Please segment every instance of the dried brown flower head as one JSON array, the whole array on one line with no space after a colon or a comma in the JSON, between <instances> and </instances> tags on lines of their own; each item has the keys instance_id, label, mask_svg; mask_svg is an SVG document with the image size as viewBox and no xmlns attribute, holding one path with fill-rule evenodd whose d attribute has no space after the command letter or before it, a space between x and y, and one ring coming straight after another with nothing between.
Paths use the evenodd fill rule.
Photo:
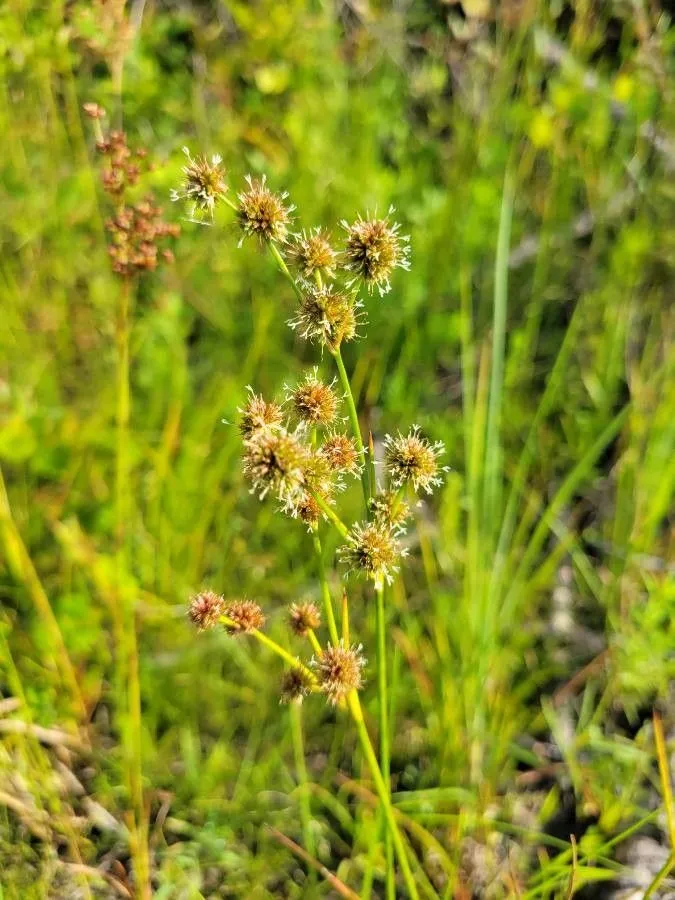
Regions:
<instances>
[{"instance_id":1,"label":"dried brown flower head","mask_svg":"<svg viewBox=\"0 0 675 900\"><path fill-rule=\"evenodd\" d=\"M103 170L102 179L104 190L113 197L118 198L122 196L127 189L136 185L142 170L148 170L147 154L143 147L133 150L129 147L125 132L118 130L113 130L105 137L101 137L97 142L97 151L108 158L108 167Z\"/></svg>"},{"instance_id":2,"label":"dried brown flower head","mask_svg":"<svg viewBox=\"0 0 675 900\"><path fill-rule=\"evenodd\" d=\"M88 102L83 104L83 109L87 116L93 119L100 119L104 118L106 114L104 109L98 104L94 102Z\"/></svg>"},{"instance_id":3,"label":"dried brown flower head","mask_svg":"<svg viewBox=\"0 0 675 900\"><path fill-rule=\"evenodd\" d=\"M310 282L301 282L303 298L295 317L287 323L305 339L334 351L344 342L352 340L357 336L357 330L361 320L360 304L355 301L353 295L336 289L331 285L318 287Z\"/></svg>"},{"instance_id":4,"label":"dried brown flower head","mask_svg":"<svg viewBox=\"0 0 675 900\"><path fill-rule=\"evenodd\" d=\"M360 217L351 225L345 221L341 223L347 233L345 252L347 267L353 274L355 279L362 281L370 293L376 286L381 296L391 290L390 277L395 267L408 270L410 266L410 256L409 237L399 235L400 225L389 220L394 211L391 207L388 216L382 219L364 219Z\"/></svg>"},{"instance_id":5,"label":"dried brown flower head","mask_svg":"<svg viewBox=\"0 0 675 900\"><path fill-rule=\"evenodd\" d=\"M322 511L313 497L309 494L305 493L297 502L292 510L285 510L295 517L299 517L302 522L306 524L309 532L315 531L322 516Z\"/></svg>"},{"instance_id":6,"label":"dried brown flower head","mask_svg":"<svg viewBox=\"0 0 675 900\"><path fill-rule=\"evenodd\" d=\"M133 206L123 206L114 217L108 220L105 226L110 235L110 242L108 250L114 272L126 277L153 270L157 267L160 257L169 263L174 259L169 249L160 250L158 243L167 238L176 238L180 232L180 226L162 221L160 208L155 205L152 197L148 197Z\"/></svg>"},{"instance_id":7,"label":"dried brown flower head","mask_svg":"<svg viewBox=\"0 0 675 900\"><path fill-rule=\"evenodd\" d=\"M248 633L256 629L261 629L265 623L265 616L259 605L253 601L249 600L234 600L227 603L222 614L232 621L225 626L228 633L231 634Z\"/></svg>"},{"instance_id":8,"label":"dried brown flower head","mask_svg":"<svg viewBox=\"0 0 675 900\"><path fill-rule=\"evenodd\" d=\"M341 641L337 646L327 645L321 656L312 660L312 665L317 675L320 688L327 696L328 701L334 705L344 700L352 690L360 690L363 684L363 669L366 663L362 653L362 646L357 644L347 648Z\"/></svg>"},{"instance_id":9,"label":"dried brown flower head","mask_svg":"<svg viewBox=\"0 0 675 900\"><path fill-rule=\"evenodd\" d=\"M407 550L401 547L392 530L381 522L373 521L364 523L356 523L350 530L345 543L338 551L341 561L349 567L350 571L373 580L377 586L382 586L385 581L392 583L394 574L398 571L398 563L401 557L407 555Z\"/></svg>"},{"instance_id":10,"label":"dried brown flower head","mask_svg":"<svg viewBox=\"0 0 675 900\"><path fill-rule=\"evenodd\" d=\"M271 490L282 503L295 502L304 495L305 468L308 460L309 452L300 442L297 436L280 427L274 428L267 427L256 430L244 443L243 472L252 484L252 490L262 501Z\"/></svg>"},{"instance_id":11,"label":"dried brown flower head","mask_svg":"<svg viewBox=\"0 0 675 900\"><path fill-rule=\"evenodd\" d=\"M301 636L305 636L309 630L314 630L319 627L321 620L320 612L315 603L310 601L301 603L294 603L290 605L289 610L290 627L295 634Z\"/></svg>"},{"instance_id":12,"label":"dried brown flower head","mask_svg":"<svg viewBox=\"0 0 675 900\"><path fill-rule=\"evenodd\" d=\"M261 395L256 395L249 386L249 396L246 405L238 410L241 415L241 420L239 425L240 431L244 438L248 439L261 429L281 426L283 416L281 408L277 403L265 401Z\"/></svg>"},{"instance_id":13,"label":"dried brown flower head","mask_svg":"<svg viewBox=\"0 0 675 900\"><path fill-rule=\"evenodd\" d=\"M319 449L319 453L324 456L332 470L344 475L349 474L356 476L360 474L361 467L358 452L353 438L340 432L333 432L326 437Z\"/></svg>"},{"instance_id":14,"label":"dried brown flower head","mask_svg":"<svg viewBox=\"0 0 675 900\"><path fill-rule=\"evenodd\" d=\"M267 188L265 176L258 180L249 176L245 176L249 189L238 194L238 218L243 234L240 244L245 237L256 237L261 241L286 242L288 230L294 206L286 205L287 193L276 194Z\"/></svg>"},{"instance_id":15,"label":"dried brown flower head","mask_svg":"<svg viewBox=\"0 0 675 900\"><path fill-rule=\"evenodd\" d=\"M447 471L447 467L439 467L438 458L445 450L443 442L439 441L432 444L419 434L419 426L414 426L406 436L399 432L396 436L387 435L384 442L385 450L385 463L392 483L397 486L411 485L415 491L423 490L430 495L434 488L442 483L441 472Z\"/></svg>"},{"instance_id":16,"label":"dried brown flower head","mask_svg":"<svg viewBox=\"0 0 675 900\"><path fill-rule=\"evenodd\" d=\"M224 614L225 604L223 597L211 591L207 590L194 595L190 600L188 608L188 616L192 622L201 631L210 629L217 626L220 616Z\"/></svg>"},{"instance_id":17,"label":"dried brown flower head","mask_svg":"<svg viewBox=\"0 0 675 900\"><path fill-rule=\"evenodd\" d=\"M294 667L283 674L280 689L280 703L302 702L303 698L311 692L312 685L312 681L308 673L303 669L298 667Z\"/></svg>"},{"instance_id":18,"label":"dried brown flower head","mask_svg":"<svg viewBox=\"0 0 675 900\"><path fill-rule=\"evenodd\" d=\"M209 161L205 156L192 157L188 148L184 146L183 150L187 158L187 163L183 168L183 182L180 188L170 192L172 201L185 200L192 204L191 214L193 218L206 215L212 219L216 204L224 197L228 189L225 179L225 172L221 164L223 159L218 155L213 155Z\"/></svg>"},{"instance_id":19,"label":"dried brown flower head","mask_svg":"<svg viewBox=\"0 0 675 900\"><path fill-rule=\"evenodd\" d=\"M309 279L317 272L328 278L334 278L337 261L337 254L330 244L327 234L323 228L317 227L307 232L303 230L301 233L294 235L286 250L289 261L297 267L304 278Z\"/></svg>"},{"instance_id":20,"label":"dried brown flower head","mask_svg":"<svg viewBox=\"0 0 675 900\"><path fill-rule=\"evenodd\" d=\"M396 534L404 534L406 529L405 525L411 513L409 505L399 495L399 491L391 490L379 491L370 501L369 505L373 521L378 523L391 530Z\"/></svg>"},{"instance_id":21,"label":"dried brown flower head","mask_svg":"<svg viewBox=\"0 0 675 900\"><path fill-rule=\"evenodd\" d=\"M311 426L330 424L335 418L339 404L339 399L332 386L325 383L318 378L315 371L308 374L289 395L295 412L301 421Z\"/></svg>"}]
</instances>

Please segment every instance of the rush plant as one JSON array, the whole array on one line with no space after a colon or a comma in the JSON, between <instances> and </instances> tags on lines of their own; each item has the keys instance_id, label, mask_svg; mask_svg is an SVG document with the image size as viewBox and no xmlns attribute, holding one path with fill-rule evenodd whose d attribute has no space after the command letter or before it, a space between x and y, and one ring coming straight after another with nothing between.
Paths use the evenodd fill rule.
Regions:
<instances>
[{"instance_id":1,"label":"rush plant","mask_svg":"<svg viewBox=\"0 0 675 900\"><path fill-rule=\"evenodd\" d=\"M417 495L430 494L442 481L444 444L425 439L418 426L383 438L384 464L379 475L372 434L365 441L342 351L343 344L364 339L367 302L386 302L394 270L410 268L410 245L390 207L386 216L360 216L352 223L342 220L343 246L334 246L330 231L322 225L294 232L294 209L285 193L274 193L263 178L247 176L245 188L231 201L219 157L193 157L187 149L183 184L172 193L172 199L188 201L191 220L211 224L217 204L230 206L243 240L255 238L293 289L297 305L286 317L288 325L304 340L333 359L337 373L331 382L321 379L317 367L287 386L281 400L266 399L250 388L247 402L240 410L243 470L252 492L262 501L276 504L279 514L299 521L308 531L323 601L323 617L314 603L292 604L287 613L291 632L306 640L307 654L302 659L263 633L265 617L260 605L250 600L229 600L210 590L200 590L190 600L189 617L200 630L221 627L231 636L247 634L278 654L285 667L280 679L280 701L291 704L297 717L300 703L317 695L352 717L379 798L386 864L387 896L393 898L397 868L411 898L419 897L414 860L403 836L391 800L386 588L396 578L408 552L402 541ZM349 613L349 578L364 578L372 587L371 601L376 611L376 633L354 635ZM359 694L368 676L367 660L374 657L379 709L379 753L366 726ZM332 528L340 538L335 564L344 585L341 604L332 594L327 573L323 534ZM360 518L349 522L339 500L350 479L360 480L363 498ZM310 844L309 809L305 805L303 831ZM296 757L302 757L302 733L295 729Z\"/></svg>"}]
</instances>

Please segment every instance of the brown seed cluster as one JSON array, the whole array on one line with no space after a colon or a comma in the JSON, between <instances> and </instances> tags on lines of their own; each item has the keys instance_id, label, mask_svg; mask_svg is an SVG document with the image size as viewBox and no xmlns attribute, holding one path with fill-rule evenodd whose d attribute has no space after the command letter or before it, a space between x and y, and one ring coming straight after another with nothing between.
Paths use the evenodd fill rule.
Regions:
<instances>
[{"instance_id":1,"label":"brown seed cluster","mask_svg":"<svg viewBox=\"0 0 675 900\"><path fill-rule=\"evenodd\" d=\"M325 229L318 227L307 232L303 230L300 234L295 235L286 250L287 257L292 264L296 266L302 276L307 279L311 278L317 273L328 278L334 278L338 257L337 253L332 247Z\"/></svg>"},{"instance_id":2,"label":"brown seed cluster","mask_svg":"<svg viewBox=\"0 0 675 900\"><path fill-rule=\"evenodd\" d=\"M348 566L349 570L374 581L376 585L382 586L386 580L389 584L398 570L398 562L407 552L398 542L391 528L377 521L358 523L351 528L345 544L339 550L340 559Z\"/></svg>"},{"instance_id":3,"label":"brown seed cluster","mask_svg":"<svg viewBox=\"0 0 675 900\"><path fill-rule=\"evenodd\" d=\"M423 490L430 495L434 488L442 483L441 473L447 469L439 466L438 459L445 449L443 442L439 441L432 444L425 438L420 435L418 426L414 426L406 436L399 432L396 436L387 435L384 442L385 450L385 463L392 483L398 487L411 485L415 491Z\"/></svg>"},{"instance_id":4,"label":"brown seed cluster","mask_svg":"<svg viewBox=\"0 0 675 900\"><path fill-rule=\"evenodd\" d=\"M180 231L179 226L162 220L161 209L154 204L151 196L131 206L123 206L117 214L106 222L106 228L110 235L110 242L108 250L114 272L126 277L146 271L151 271L157 268L159 256L168 262L173 262L173 253L168 249L159 250L158 242L169 237L176 238Z\"/></svg>"},{"instance_id":5,"label":"brown seed cluster","mask_svg":"<svg viewBox=\"0 0 675 900\"><path fill-rule=\"evenodd\" d=\"M105 222L110 238L108 250L114 272L126 278L156 269L160 260L172 263L173 255L170 249L160 247L166 239L178 237L180 226L162 220L162 209L157 206L151 194L133 204L127 197L129 191L137 186L142 173L148 170L146 150L140 148L133 151L128 144L124 131L114 130L104 137L101 131L100 120L105 112L95 104L85 104L85 111L95 122L98 132L97 149L108 161L102 173L103 188L115 202L115 214Z\"/></svg>"},{"instance_id":6,"label":"brown seed cluster","mask_svg":"<svg viewBox=\"0 0 675 900\"><path fill-rule=\"evenodd\" d=\"M225 604L223 597L209 590L194 595L190 600L188 608L188 616L192 622L201 631L211 629L217 625L220 617L224 614Z\"/></svg>"},{"instance_id":7,"label":"brown seed cluster","mask_svg":"<svg viewBox=\"0 0 675 900\"><path fill-rule=\"evenodd\" d=\"M337 350L343 342L348 342L356 337L360 319L360 304L356 302L352 294L336 289L331 285L320 288L310 282L302 282L302 299L296 316L287 323L305 339L333 351Z\"/></svg>"},{"instance_id":8,"label":"brown seed cluster","mask_svg":"<svg viewBox=\"0 0 675 900\"><path fill-rule=\"evenodd\" d=\"M251 632L256 629L261 629L265 623L265 616L260 606L252 600L235 600L226 603L223 615L232 621L225 626L228 633L232 635Z\"/></svg>"},{"instance_id":9,"label":"brown seed cluster","mask_svg":"<svg viewBox=\"0 0 675 900\"><path fill-rule=\"evenodd\" d=\"M272 491L282 503L294 502L304 496L305 469L309 453L297 436L280 427L275 429L262 428L253 433L244 443L243 472L251 483L253 492L262 500Z\"/></svg>"},{"instance_id":10,"label":"brown seed cluster","mask_svg":"<svg viewBox=\"0 0 675 900\"><path fill-rule=\"evenodd\" d=\"M343 474L359 475L361 467L354 439L343 433L333 432L326 437L319 449L319 453L325 458L333 471Z\"/></svg>"},{"instance_id":11,"label":"brown seed cluster","mask_svg":"<svg viewBox=\"0 0 675 900\"><path fill-rule=\"evenodd\" d=\"M320 688L327 696L327 701L334 705L343 701L352 690L360 690L363 684L363 669L366 663L361 651L361 644L348 647L341 642L335 646L328 644L321 656L313 660L312 664L317 676Z\"/></svg>"},{"instance_id":12,"label":"brown seed cluster","mask_svg":"<svg viewBox=\"0 0 675 900\"><path fill-rule=\"evenodd\" d=\"M356 222L349 224L343 221L342 225L347 233L345 252L347 267L353 274L354 278L364 283L370 293L376 287L382 296L391 289L390 278L395 268L410 269L409 257L410 250L408 237L399 235L400 224L391 222L389 216L382 219L363 219L359 216ZM393 214L393 208L388 213Z\"/></svg>"},{"instance_id":13,"label":"brown seed cluster","mask_svg":"<svg viewBox=\"0 0 675 900\"><path fill-rule=\"evenodd\" d=\"M280 427L284 416L281 408L277 403L265 401L261 395L256 395L249 387L249 397L245 407L239 409L241 416L239 427L242 435L246 440L262 429Z\"/></svg>"},{"instance_id":14,"label":"brown seed cluster","mask_svg":"<svg viewBox=\"0 0 675 900\"><path fill-rule=\"evenodd\" d=\"M294 410L301 421L311 426L330 424L335 419L339 404L339 399L332 387L319 379L315 373L309 373L290 395Z\"/></svg>"},{"instance_id":15,"label":"brown seed cluster","mask_svg":"<svg viewBox=\"0 0 675 900\"><path fill-rule=\"evenodd\" d=\"M192 216L199 218L207 215L212 220L216 204L225 196L228 189L225 179L225 172L222 166L222 158L218 155L212 156L210 160L203 156L192 157L188 148L184 146L183 150L187 158L187 163L183 168L183 183L179 189L171 191L171 197L172 201L185 200L192 204Z\"/></svg>"},{"instance_id":16,"label":"brown seed cluster","mask_svg":"<svg viewBox=\"0 0 675 900\"><path fill-rule=\"evenodd\" d=\"M287 193L277 194L267 188L265 176L258 180L250 176L245 177L249 188L238 195L238 220L243 233L242 240L246 237L256 237L262 242L268 241L282 243L286 241L292 212L294 207L286 204Z\"/></svg>"},{"instance_id":17,"label":"brown seed cluster","mask_svg":"<svg viewBox=\"0 0 675 900\"><path fill-rule=\"evenodd\" d=\"M312 681L308 673L303 669L298 667L290 669L283 674L280 687L280 702L286 704L293 702L300 703L310 693L312 686Z\"/></svg>"},{"instance_id":18,"label":"brown seed cluster","mask_svg":"<svg viewBox=\"0 0 675 900\"><path fill-rule=\"evenodd\" d=\"M369 505L373 521L391 530L396 534L405 534L405 527L411 513L409 505L399 496L400 492L392 490L379 491L370 501Z\"/></svg>"},{"instance_id":19,"label":"brown seed cluster","mask_svg":"<svg viewBox=\"0 0 675 900\"><path fill-rule=\"evenodd\" d=\"M293 603L289 608L289 618L291 630L297 635L301 636L305 636L309 630L314 630L319 627L321 620L320 611L314 602L305 602L303 603Z\"/></svg>"}]
</instances>

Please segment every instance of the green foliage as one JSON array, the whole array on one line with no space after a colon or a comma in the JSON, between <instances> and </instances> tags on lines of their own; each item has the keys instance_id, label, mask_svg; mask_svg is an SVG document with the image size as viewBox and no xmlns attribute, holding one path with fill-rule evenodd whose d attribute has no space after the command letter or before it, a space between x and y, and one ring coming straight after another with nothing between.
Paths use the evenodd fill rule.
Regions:
<instances>
[{"instance_id":1,"label":"green foliage","mask_svg":"<svg viewBox=\"0 0 675 900\"><path fill-rule=\"evenodd\" d=\"M74 733L79 719L37 587L48 597L87 708L91 747L81 752L41 744L31 732L0 731L0 897L109 896L112 886L65 865L106 866L123 883L129 868L129 803L114 664L120 653L115 548L115 338L119 285L107 262L99 165L83 103L97 100L157 162L148 182L176 221L182 212L167 199L179 179L182 146L223 155L233 192L249 171L290 192L302 226L328 224L392 204L412 239L412 271L395 275L392 294L368 301L368 342L344 349L362 419L377 439L416 422L448 448L449 477L433 512L419 511L410 566L388 594L394 684L392 754L394 796L432 888L442 896L565 898L583 885L616 877L625 832L661 804L650 717L657 706L671 725L675 604L670 526L675 478L675 355L673 351L675 34L665 14L627 6L535 4L466 5L425 2L403 5L260 0L213 4L129 4L144 15L138 34L124 32L119 3L9 1L0 11L0 283L3 323L0 329L1 461L9 503L0 490L0 696L19 700L0 717ZM252 242L239 249L231 217L223 210L212 229L183 222L174 265L143 280L132 307L129 548L124 593L133 597L139 634L144 785L150 813L154 897L327 897L330 890L272 838L270 825L302 844L301 805L287 708L277 705L280 668L262 649L212 633L197 638L184 617L186 596L201 586L258 600L268 613L270 634L282 631L285 605L318 590L308 536L250 498L240 476L237 413L248 383L271 397L315 360L287 327L294 294ZM346 717L309 702L303 708L317 858L361 896L370 879L383 892L383 858L371 810L347 779L361 777L356 737ZM354 588L352 606L359 629L372 634L376 613L366 589ZM63 790L63 767L71 767L86 793ZM114 817L106 830L83 796ZM364 704L374 713L375 683L370 678ZM575 868L569 834L579 837Z\"/></svg>"}]
</instances>

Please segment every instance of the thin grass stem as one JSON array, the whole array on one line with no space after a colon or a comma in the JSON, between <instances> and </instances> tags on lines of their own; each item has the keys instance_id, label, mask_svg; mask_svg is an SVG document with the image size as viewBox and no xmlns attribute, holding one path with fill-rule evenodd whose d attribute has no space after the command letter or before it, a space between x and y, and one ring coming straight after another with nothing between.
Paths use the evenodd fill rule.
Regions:
<instances>
[{"instance_id":1,"label":"thin grass stem","mask_svg":"<svg viewBox=\"0 0 675 900\"><path fill-rule=\"evenodd\" d=\"M330 351L335 360L341 385L345 395L351 425L361 464L361 478L365 504L367 510L371 489L368 465L355 403L349 378L344 365L339 345L335 350Z\"/></svg>"},{"instance_id":2,"label":"thin grass stem","mask_svg":"<svg viewBox=\"0 0 675 900\"><path fill-rule=\"evenodd\" d=\"M302 716L302 704L298 702L291 702L289 708L293 748L297 780L300 788L299 797L299 804L303 838L306 850L312 857L316 857L312 828L311 794L308 788L309 782L305 758Z\"/></svg>"},{"instance_id":3,"label":"thin grass stem","mask_svg":"<svg viewBox=\"0 0 675 900\"><path fill-rule=\"evenodd\" d=\"M329 632L330 639L334 646L337 646L339 642L339 636L331 597L323 557L323 549L318 534L313 533L313 544L319 570L319 577L321 588L325 614Z\"/></svg>"}]
</instances>

